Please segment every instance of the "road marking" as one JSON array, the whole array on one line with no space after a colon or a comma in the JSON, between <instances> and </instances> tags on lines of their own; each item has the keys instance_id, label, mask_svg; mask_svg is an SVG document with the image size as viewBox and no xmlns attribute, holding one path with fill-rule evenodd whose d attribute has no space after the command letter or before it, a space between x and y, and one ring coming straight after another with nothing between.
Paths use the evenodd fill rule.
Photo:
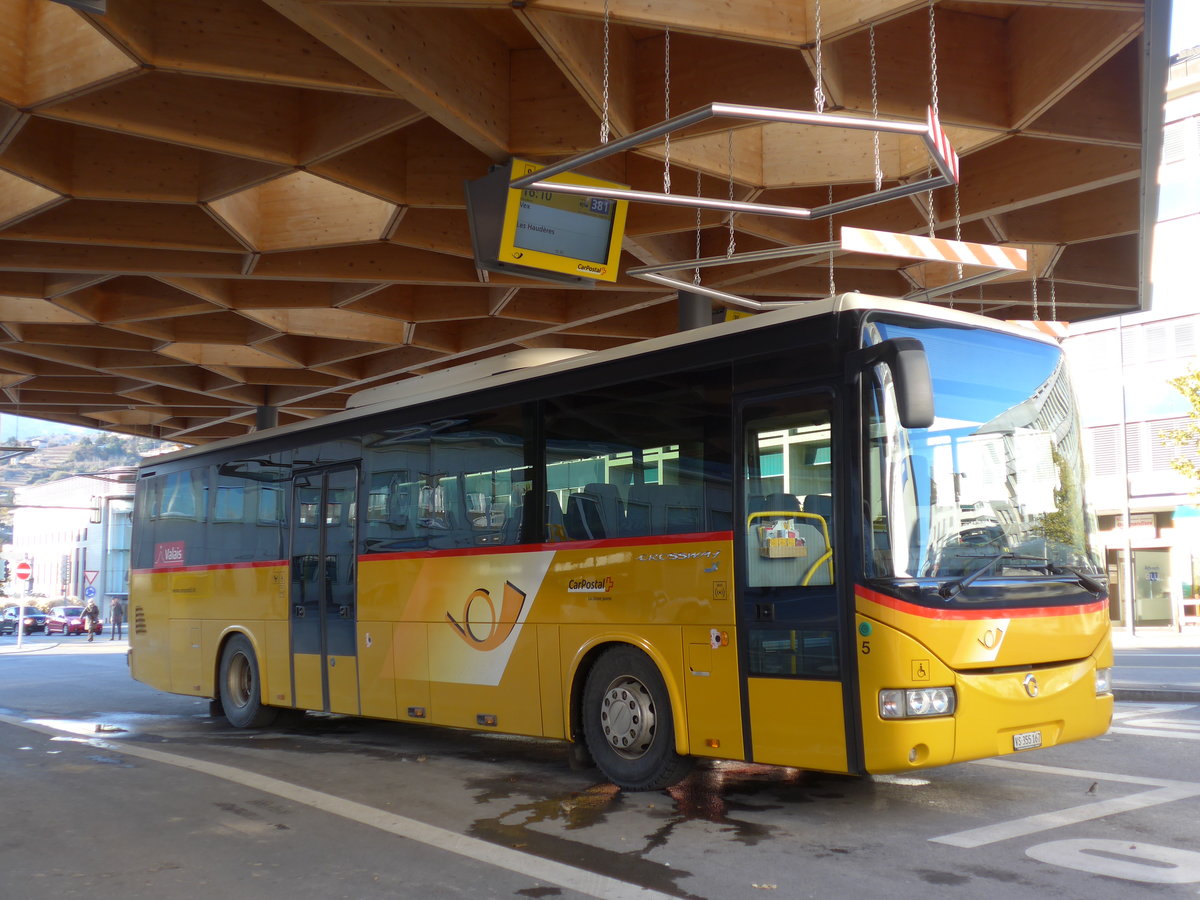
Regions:
<instances>
[{"instance_id":1,"label":"road marking","mask_svg":"<svg viewBox=\"0 0 1200 900\"><path fill-rule=\"evenodd\" d=\"M1039 814L932 838L929 841L965 848L973 848L1121 813L1200 796L1200 783L1194 783L1024 763L1000 759L978 760L971 765L983 765L1037 774L1061 775L1086 779L1147 786L1152 789L1117 798L1097 801L1066 809Z\"/></svg>"},{"instance_id":2,"label":"road marking","mask_svg":"<svg viewBox=\"0 0 1200 900\"><path fill-rule=\"evenodd\" d=\"M1163 727L1156 728L1138 723L1133 726L1111 726L1108 733L1171 738L1186 740L1200 741L1200 726L1186 726L1176 723L1167 726L1166 723L1161 723Z\"/></svg>"},{"instance_id":3,"label":"road marking","mask_svg":"<svg viewBox=\"0 0 1200 900\"><path fill-rule=\"evenodd\" d=\"M537 881L550 883L601 900L678 900L670 895L488 842L349 800L273 778L244 771L231 766L194 759L137 745L88 738L88 745L153 762L185 769L244 786L390 833L409 840L516 873ZM10 716L0 715L0 722L45 734L56 736L67 732Z\"/></svg>"},{"instance_id":4,"label":"road marking","mask_svg":"<svg viewBox=\"0 0 1200 900\"><path fill-rule=\"evenodd\" d=\"M1033 859L1081 871L1138 882L1157 884L1179 884L1200 882L1200 853L1126 840L1112 840L1091 838L1061 840L1035 845L1024 852Z\"/></svg>"},{"instance_id":5,"label":"road marking","mask_svg":"<svg viewBox=\"0 0 1200 900\"><path fill-rule=\"evenodd\" d=\"M1195 708L1195 704L1181 703L1170 703L1154 704L1123 702L1116 706L1113 716L1115 722L1147 715L1187 711Z\"/></svg>"}]
</instances>

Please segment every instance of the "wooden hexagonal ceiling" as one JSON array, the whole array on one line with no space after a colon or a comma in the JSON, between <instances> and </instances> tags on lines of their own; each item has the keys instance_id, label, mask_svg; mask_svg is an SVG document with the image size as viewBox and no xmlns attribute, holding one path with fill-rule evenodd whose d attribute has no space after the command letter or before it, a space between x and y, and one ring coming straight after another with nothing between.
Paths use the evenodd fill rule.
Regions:
<instances>
[{"instance_id":1,"label":"wooden hexagonal ceiling","mask_svg":"<svg viewBox=\"0 0 1200 900\"><path fill-rule=\"evenodd\" d=\"M675 331L679 319L673 294L622 274L617 282L580 290L498 275L482 283L474 264L462 185L513 156L549 162L596 146L604 110L617 137L713 101L812 110L818 72L828 112L922 121L932 99L962 159L961 189L907 197L837 216L835 225L920 233L1015 245L1031 250L1032 271L940 300L1008 319L1034 318L1035 285L1041 292L1040 315L1069 321L1136 310L1141 302L1150 167L1143 164L1143 121L1157 123L1155 68L1143 63L1147 22L1166 13L1162 0L678 0L94 0L92 13L52 0L0 1L0 411L199 444L252 429L258 407L275 407L281 424L337 411L359 389L517 347L602 348ZM669 168L677 191L810 207L873 188L874 149L863 133L816 135L794 129L720 124L673 141ZM718 254L825 241L830 224L634 204L630 210L621 268ZM939 277L930 267L882 257L842 254L707 270L704 283L758 300L808 301L835 288L898 297ZM608 158L588 172L655 192L662 187L666 149L661 142ZM923 176L887 138L878 155L884 186Z\"/></svg>"}]
</instances>

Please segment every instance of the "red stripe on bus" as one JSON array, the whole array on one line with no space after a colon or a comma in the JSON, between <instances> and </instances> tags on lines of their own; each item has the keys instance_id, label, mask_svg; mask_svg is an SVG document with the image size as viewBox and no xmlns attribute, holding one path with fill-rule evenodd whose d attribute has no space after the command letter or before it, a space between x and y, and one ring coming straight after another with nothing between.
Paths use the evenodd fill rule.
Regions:
<instances>
[{"instance_id":1,"label":"red stripe on bus","mask_svg":"<svg viewBox=\"0 0 1200 900\"><path fill-rule=\"evenodd\" d=\"M880 593L861 586L856 586L856 593L862 598L893 610L930 619L963 620L978 620L1000 618L1025 618L1046 617L1098 612L1107 608L1107 600L1102 600L1065 606L977 609L941 609L922 606Z\"/></svg>"},{"instance_id":2,"label":"red stripe on bus","mask_svg":"<svg viewBox=\"0 0 1200 900\"><path fill-rule=\"evenodd\" d=\"M132 570L132 574L155 574L214 571L250 568L287 566L288 560L259 561L187 566L155 567Z\"/></svg>"},{"instance_id":3,"label":"red stripe on bus","mask_svg":"<svg viewBox=\"0 0 1200 900\"><path fill-rule=\"evenodd\" d=\"M639 537L528 544L497 547L457 548L442 550L419 550L364 554L357 556L360 562L366 561L489 555L565 550L584 550L596 548L642 547L648 549L653 546L686 544L719 541L732 542L732 531L692 534L653 536L655 540Z\"/></svg>"}]
</instances>

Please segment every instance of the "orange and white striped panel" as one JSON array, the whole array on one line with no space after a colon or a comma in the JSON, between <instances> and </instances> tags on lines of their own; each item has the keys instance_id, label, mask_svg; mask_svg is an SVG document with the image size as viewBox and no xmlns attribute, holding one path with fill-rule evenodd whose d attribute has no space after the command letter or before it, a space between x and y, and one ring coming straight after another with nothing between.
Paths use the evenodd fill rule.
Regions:
<instances>
[{"instance_id":1,"label":"orange and white striped panel","mask_svg":"<svg viewBox=\"0 0 1200 900\"><path fill-rule=\"evenodd\" d=\"M931 140L938 154L945 162L952 175L953 183L959 183L960 179L959 158L953 148L949 139L944 132L939 119L935 114L932 105L927 110L927 126Z\"/></svg>"},{"instance_id":2,"label":"orange and white striped panel","mask_svg":"<svg viewBox=\"0 0 1200 900\"><path fill-rule=\"evenodd\" d=\"M1025 250L1012 247L948 240L921 236L848 227L841 227L841 249L848 251L963 264L1021 271L1027 269L1027 254Z\"/></svg>"}]
</instances>

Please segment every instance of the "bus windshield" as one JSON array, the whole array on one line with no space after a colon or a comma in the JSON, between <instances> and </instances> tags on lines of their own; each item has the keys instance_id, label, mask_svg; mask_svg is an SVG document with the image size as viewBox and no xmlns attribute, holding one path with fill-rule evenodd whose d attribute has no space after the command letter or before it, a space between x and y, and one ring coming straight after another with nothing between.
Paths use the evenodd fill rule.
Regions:
<instances>
[{"instance_id":1,"label":"bus windshield","mask_svg":"<svg viewBox=\"0 0 1200 900\"><path fill-rule=\"evenodd\" d=\"M1078 418L1063 355L1058 346L1009 334L939 322L900 322L877 316L864 325L863 345L901 336L918 338L926 349L934 391L935 419L929 428L905 429L898 422L887 368L876 367L868 404L867 488L871 516L867 571L874 578L939 579L942 599L949 599L969 582L1033 576L1082 576L1084 587L1095 588L1098 582L1087 577L1100 571L1089 542L1090 520L1083 498L1083 466Z\"/></svg>"}]
</instances>

